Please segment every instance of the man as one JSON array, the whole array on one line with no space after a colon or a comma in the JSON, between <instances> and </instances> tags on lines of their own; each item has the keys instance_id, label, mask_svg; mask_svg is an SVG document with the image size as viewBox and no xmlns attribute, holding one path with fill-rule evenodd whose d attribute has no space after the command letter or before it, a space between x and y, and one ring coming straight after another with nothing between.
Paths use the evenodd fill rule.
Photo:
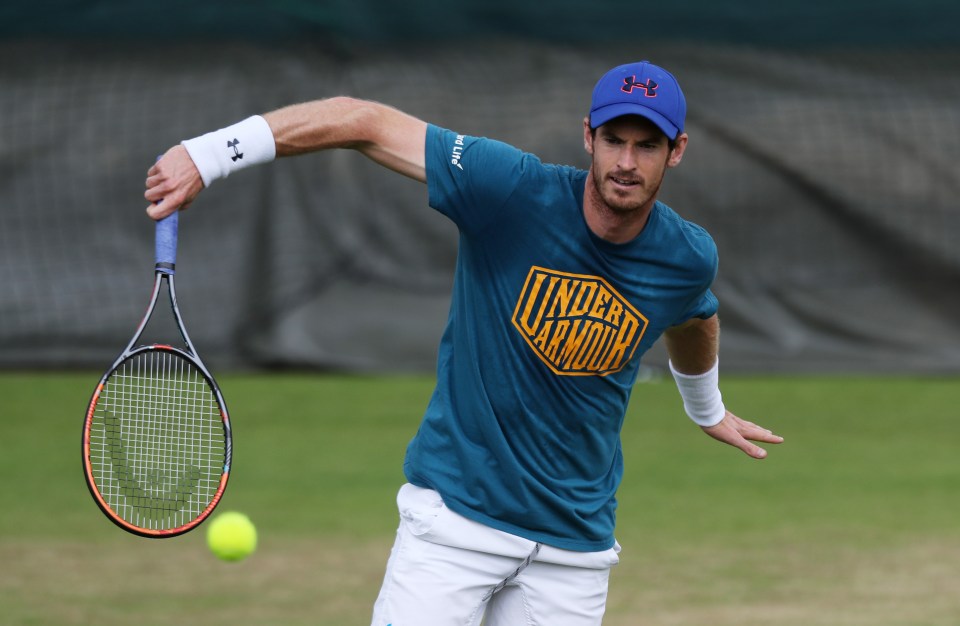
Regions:
<instances>
[{"instance_id":1,"label":"man","mask_svg":"<svg viewBox=\"0 0 960 626\"><path fill-rule=\"evenodd\" d=\"M429 204L459 226L460 246L449 317L440 345L436 388L418 432L408 446L404 469L408 480L398 495L401 523L373 615L373 626L489 624L594 625L602 621L610 567L619 561L614 532L615 493L623 471L619 433L642 354L663 334L686 412L709 435L760 460L767 452L750 441L778 443L783 439L725 410L718 387L718 304L710 289L717 270L717 249L708 234L656 200L666 170L680 164L689 140L683 128L687 104L675 78L665 70L646 61L617 67L602 77L594 89L590 113L583 123L584 146L592 161L589 171L549 164L500 142L448 132L381 104L340 97L290 106L184 142L170 150L147 173L148 214L156 220L190 203L205 186L241 167L286 156L333 148L352 148L390 169L427 184Z\"/></svg>"}]
</instances>

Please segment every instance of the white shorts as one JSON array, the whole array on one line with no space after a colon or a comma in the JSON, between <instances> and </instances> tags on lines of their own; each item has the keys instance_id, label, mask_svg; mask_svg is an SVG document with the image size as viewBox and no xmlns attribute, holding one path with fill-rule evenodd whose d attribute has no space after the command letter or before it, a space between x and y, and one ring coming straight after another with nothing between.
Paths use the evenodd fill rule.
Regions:
<instances>
[{"instance_id":1,"label":"white shorts","mask_svg":"<svg viewBox=\"0 0 960 626\"><path fill-rule=\"evenodd\" d=\"M485 626L598 626L601 622L605 608L610 568L619 562L619 545L606 551L584 553L558 549L491 528L468 519L448 509L436 491L405 484L396 496L401 519L396 539L390 555L382 588L374 607L372 626L478 626L484 618Z\"/></svg>"}]
</instances>

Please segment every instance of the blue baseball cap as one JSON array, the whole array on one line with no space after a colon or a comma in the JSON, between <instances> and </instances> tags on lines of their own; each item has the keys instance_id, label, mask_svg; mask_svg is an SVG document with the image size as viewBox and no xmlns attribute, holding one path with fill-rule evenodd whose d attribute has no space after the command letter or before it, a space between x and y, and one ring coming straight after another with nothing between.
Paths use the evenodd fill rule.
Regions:
<instances>
[{"instance_id":1,"label":"blue baseball cap","mask_svg":"<svg viewBox=\"0 0 960 626\"><path fill-rule=\"evenodd\" d=\"M671 73L645 60L640 62L618 66L605 74L598 82L593 91L589 120L590 127L594 129L617 117L625 115L637 115L647 118L659 127L670 139L674 139L683 131L686 112L686 101L678 83Z\"/></svg>"}]
</instances>

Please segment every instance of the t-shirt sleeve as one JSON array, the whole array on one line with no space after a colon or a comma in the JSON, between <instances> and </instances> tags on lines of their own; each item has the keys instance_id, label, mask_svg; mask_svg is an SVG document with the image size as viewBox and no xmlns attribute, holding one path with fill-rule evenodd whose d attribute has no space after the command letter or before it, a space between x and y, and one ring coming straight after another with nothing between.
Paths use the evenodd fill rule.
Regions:
<instances>
[{"instance_id":1,"label":"t-shirt sleeve","mask_svg":"<svg viewBox=\"0 0 960 626\"><path fill-rule=\"evenodd\" d=\"M495 221L523 175L525 161L530 156L505 143L485 138L462 135L429 124L425 152L428 192L430 206L452 219L462 231L477 231Z\"/></svg>"},{"instance_id":2,"label":"t-shirt sleeve","mask_svg":"<svg viewBox=\"0 0 960 626\"><path fill-rule=\"evenodd\" d=\"M700 288L696 290L690 304L682 315L675 321L675 325L679 325L693 318L708 319L718 312L719 303L711 288L717 274L719 261L716 245L711 237L704 230L690 224L693 234L692 239L695 244L695 248L699 253L696 258L700 261L695 268L700 279Z\"/></svg>"},{"instance_id":3,"label":"t-shirt sleeve","mask_svg":"<svg viewBox=\"0 0 960 626\"><path fill-rule=\"evenodd\" d=\"M719 304L718 300L709 287L702 294L686 312L677 323L677 325L681 324L693 318L708 319L718 312Z\"/></svg>"}]
</instances>

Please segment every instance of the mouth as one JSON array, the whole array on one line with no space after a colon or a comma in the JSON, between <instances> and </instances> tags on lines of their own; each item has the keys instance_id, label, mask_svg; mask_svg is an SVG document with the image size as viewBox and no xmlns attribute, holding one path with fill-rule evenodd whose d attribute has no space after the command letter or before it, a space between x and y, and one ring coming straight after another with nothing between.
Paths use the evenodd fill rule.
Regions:
<instances>
[{"instance_id":1,"label":"mouth","mask_svg":"<svg viewBox=\"0 0 960 626\"><path fill-rule=\"evenodd\" d=\"M642 181L636 179L630 178L624 178L613 176L609 176L609 180L619 187L630 188L642 185Z\"/></svg>"}]
</instances>

